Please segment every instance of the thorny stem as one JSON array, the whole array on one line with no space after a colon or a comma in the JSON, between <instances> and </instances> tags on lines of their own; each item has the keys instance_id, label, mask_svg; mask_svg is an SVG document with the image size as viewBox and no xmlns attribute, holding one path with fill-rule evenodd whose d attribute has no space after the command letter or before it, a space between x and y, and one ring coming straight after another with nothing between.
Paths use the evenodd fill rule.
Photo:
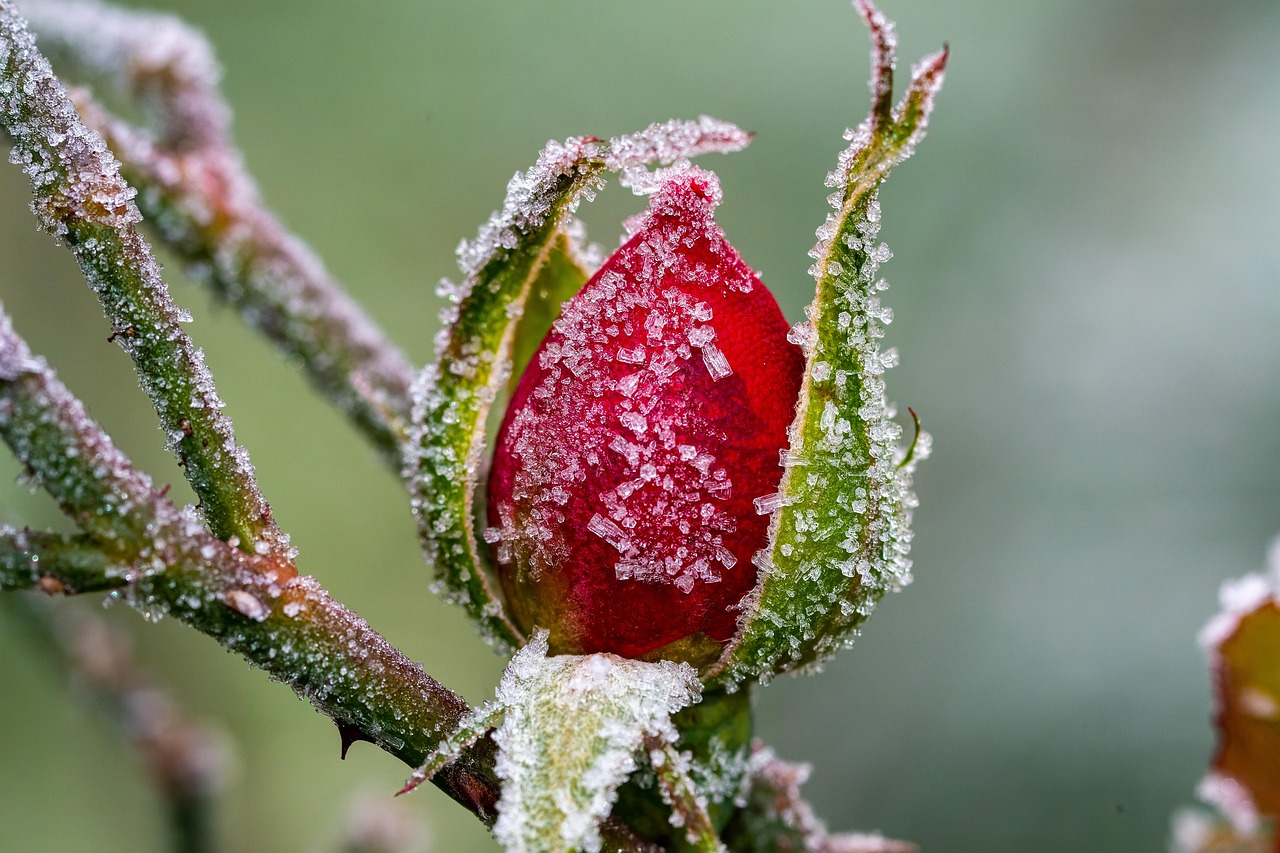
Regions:
<instances>
[{"instance_id":1,"label":"thorny stem","mask_svg":"<svg viewBox=\"0 0 1280 853\"><path fill-rule=\"evenodd\" d=\"M150 479L135 470L42 360L35 358L0 313L0 435L31 474L103 550L101 577L86 575L87 559L64 559L70 543L87 547L89 540L11 532L0 541L0 585L7 588L36 586L46 577L70 590L121 585L116 593L147 613L168 614L208 635L287 685L322 713L416 768L469 710L464 700L435 681L356 616L329 597L314 579L297 575L291 563L280 563L270 556L245 553L209 534L190 510L180 510L153 489ZM484 820L491 821L498 791L491 742L485 739L432 781ZM126 574L112 578L108 572L127 565ZM48 559L36 548L52 544Z\"/></svg>"},{"instance_id":2,"label":"thorny stem","mask_svg":"<svg viewBox=\"0 0 1280 853\"><path fill-rule=\"evenodd\" d=\"M219 72L206 39L173 17L111 8L94 3L40 2L25 6L41 39L55 49L55 60L142 103L157 129L154 136L113 117L87 95L77 94L84 121L106 139L128 181L142 190L136 202L162 242L175 251L190 271L241 313L242 317L306 370L314 385L344 412L398 473L408 417L413 370L402 354L334 281L314 253L267 211L231 139L229 112L217 88Z\"/></svg>"},{"instance_id":3,"label":"thorny stem","mask_svg":"<svg viewBox=\"0 0 1280 853\"><path fill-rule=\"evenodd\" d=\"M171 698L155 687L134 659L126 639L108 627L103 620L84 612L50 608L28 596L8 596L2 601L5 611L12 615L53 662L66 681L78 689L111 720L141 758L165 804L175 853L209 853L216 848L211 820L221 761L219 750L206 731L183 712Z\"/></svg>"},{"instance_id":4,"label":"thorny stem","mask_svg":"<svg viewBox=\"0 0 1280 853\"><path fill-rule=\"evenodd\" d=\"M470 709L461 697L441 685L355 615L330 597L313 578L297 575L291 563L280 564L268 556L245 553L209 534L190 510L180 510L153 489L150 479L135 469L41 359L35 358L0 310L0 435L33 477L86 532L88 538L8 530L0 534L0 587L7 589L41 588L53 592L116 588L113 592L144 612L169 615L211 637L285 684L335 722L345 738L370 741L411 767L419 767L457 728ZM494 820L501 787L494 770L496 745L486 736L432 778L432 783L489 825ZM607 849L639 853L655 850L614 820L601 827ZM93 543L101 549L101 576L90 571L95 559L74 549L88 550Z\"/></svg>"},{"instance_id":5,"label":"thorny stem","mask_svg":"<svg viewBox=\"0 0 1280 853\"><path fill-rule=\"evenodd\" d=\"M33 209L43 228L69 244L113 326L112 339L120 343L133 360L141 382L200 502L209 528L222 540L236 539L246 549L260 548L280 558L288 554L287 540L272 521L270 509L258 489L246 452L236 444L230 421L224 415L203 356L180 326L185 316L170 297L154 258L135 225L142 218L133 202L134 192L119 175L118 165L99 136L83 126L72 103L9 0L0 0L0 123L14 144L11 160L22 165L33 185Z\"/></svg>"},{"instance_id":6,"label":"thorny stem","mask_svg":"<svg viewBox=\"0 0 1280 853\"><path fill-rule=\"evenodd\" d=\"M127 585L125 576L131 568L127 562L114 559L91 537L85 535L71 536L56 533L0 528L0 589L38 589L49 594L72 594L113 590Z\"/></svg>"}]
</instances>

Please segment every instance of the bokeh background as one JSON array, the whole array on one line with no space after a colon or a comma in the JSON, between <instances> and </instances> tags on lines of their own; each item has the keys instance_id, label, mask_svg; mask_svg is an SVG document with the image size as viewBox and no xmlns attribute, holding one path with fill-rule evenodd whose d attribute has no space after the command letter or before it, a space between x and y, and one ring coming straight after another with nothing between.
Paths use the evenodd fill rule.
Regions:
<instances>
[{"instance_id":1,"label":"bokeh background","mask_svg":"<svg viewBox=\"0 0 1280 853\"><path fill-rule=\"evenodd\" d=\"M884 233L897 256L886 268L902 365L889 375L891 398L920 411L937 444L918 481L916 585L884 602L857 643L816 678L785 679L758 694L758 730L783 756L815 763L808 794L833 828L882 830L936 851L1160 851L1173 809L1188 802L1211 749L1209 679L1194 634L1214 610L1219 581L1257 568L1280 519L1280 223L1280 5L1271 0L1090 0L1055 4L992 0L883 0L900 29L904 65L948 40L954 56L927 142L884 188ZM267 198L418 364L429 357L436 320L435 280L454 273L453 248L500 202L507 179L554 136L624 133L656 120L710 113L759 132L746 153L704 161L723 178L722 225L796 320L811 293L805 254L825 213L823 178L866 105L867 36L844 0L470 3L177 0L165 5L206 30L222 60L238 138ZM301 566L442 680L475 703L489 697L502 667L457 612L430 596L405 498L393 478L288 365L170 264L169 274L278 518L302 551ZM392 758L359 744L344 765L333 728L283 689L184 627L113 608L106 616L134 636L142 659L225 738L234 758L218 822L227 850L285 852L327 850L353 792L390 797L406 774ZM17 851L142 851L166 848L154 793L128 749L65 690L24 635L0 620L0 848ZM183 488L148 406L69 255L35 230L21 174L0 168L0 294L19 327L141 466ZM409 800L430 824L435 851L495 850L477 821L429 788ZM622 219L644 203L615 188L584 212L593 239L615 246ZM48 501L17 485L0 490L0 517L9 522L58 523ZM5 454L0 473L10 483L18 468Z\"/></svg>"}]
</instances>

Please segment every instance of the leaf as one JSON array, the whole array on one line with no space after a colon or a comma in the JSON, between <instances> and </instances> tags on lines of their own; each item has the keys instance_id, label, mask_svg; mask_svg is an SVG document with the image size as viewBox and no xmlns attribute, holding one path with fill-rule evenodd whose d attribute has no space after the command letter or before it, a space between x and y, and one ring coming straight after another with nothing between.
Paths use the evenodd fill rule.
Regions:
<instances>
[{"instance_id":1,"label":"leaf","mask_svg":"<svg viewBox=\"0 0 1280 853\"><path fill-rule=\"evenodd\" d=\"M1202 631L1201 641L1210 653L1215 686L1218 745L1210 774L1199 786L1200 797L1218 807L1241 834L1254 835L1261 817L1280 818L1280 592L1280 571L1270 576L1255 574L1224 584L1222 592L1223 612Z\"/></svg>"},{"instance_id":2,"label":"leaf","mask_svg":"<svg viewBox=\"0 0 1280 853\"><path fill-rule=\"evenodd\" d=\"M443 281L441 291L452 303L442 314L447 327L437 341L438 362L424 369L414 389L413 430L406 462L424 555L437 574L436 590L467 608L485 636L500 645L517 645L522 637L504 610L488 556L475 537L475 495L484 452L487 415L498 392L505 386L510 369L515 334L538 277L554 253L563 228L583 197L592 198L608 171L635 170L651 162L668 163L707 152L739 150L750 137L735 126L705 116L697 121L660 123L638 133L605 141L586 136L548 144L530 171L513 176L503 208L492 215L474 241L464 241L459 248L459 264L466 277L459 286Z\"/></svg>"},{"instance_id":3,"label":"leaf","mask_svg":"<svg viewBox=\"0 0 1280 853\"><path fill-rule=\"evenodd\" d=\"M508 853L551 853L574 850L599 851L601 844L599 823L608 816L619 786L637 767L635 755L649 742L672 743L677 736L670 716L700 699L700 685L693 667L668 661L648 663L605 655L547 657L547 633L540 630L512 660L497 690L497 703L504 715L493 737L500 750L495 770L504 783L493 835Z\"/></svg>"},{"instance_id":4,"label":"leaf","mask_svg":"<svg viewBox=\"0 0 1280 853\"><path fill-rule=\"evenodd\" d=\"M827 657L849 641L884 592L910 583L910 517L915 498L910 489L915 464L927 455L930 439L923 433L908 451L897 447L901 431L885 398L883 372L897 362L896 351L880 349L880 337L893 316L877 296L886 286L876 275L879 264L892 255L877 239L880 217L877 190L892 166L909 156L924 133L947 59L946 49L919 62L903 100L892 107L893 27L869 1L859 0L857 5L873 36L872 111L858 128L845 133L851 143L827 181L836 191L828 199L836 210L817 231L818 242L810 254L816 261L810 271L817 281L816 298L806 312L809 319L793 328L791 339L806 349L806 372L788 449L782 456L784 472L771 520L769 545L754 558L762 580L746 603L738 637L707 676L729 687L753 676L766 680L775 673Z\"/></svg>"}]
</instances>

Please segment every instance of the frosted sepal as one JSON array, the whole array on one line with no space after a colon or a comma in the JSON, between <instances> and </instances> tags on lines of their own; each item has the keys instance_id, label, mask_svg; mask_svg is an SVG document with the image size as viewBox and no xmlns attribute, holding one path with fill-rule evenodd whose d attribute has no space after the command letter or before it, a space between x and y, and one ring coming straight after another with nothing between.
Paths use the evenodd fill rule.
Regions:
<instances>
[{"instance_id":1,"label":"frosted sepal","mask_svg":"<svg viewBox=\"0 0 1280 853\"><path fill-rule=\"evenodd\" d=\"M876 192L892 166L906 158L923 135L948 55L945 49L917 64L905 96L895 107L892 102L893 27L869 1L855 4L872 31L872 111L857 129L845 133L850 143L828 178L834 210L818 230L811 272L817 282L815 299L790 338L806 350L806 369L778 496L761 507L771 513L769 543L754 559L761 579L744 607L738 635L708 675L708 681L730 687L823 659L849 642L882 594L910 583L911 477L917 462L927 456L930 438L922 433L909 449L898 446L902 432L885 397L883 373L897 362L896 351L881 349L880 339L893 314L878 298L885 285L876 275L878 266L892 254L878 239L880 209Z\"/></svg>"},{"instance_id":2,"label":"frosted sepal","mask_svg":"<svg viewBox=\"0 0 1280 853\"><path fill-rule=\"evenodd\" d=\"M675 743L676 735L671 716L700 699L700 685L693 667L668 661L649 663L605 655L547 657L547 633L540 630L511 661L498 687L495 705L501 709L501 722L492 736L499 748L496 770L503 783L493 835L508 853L545 853L574 850L597 851L601 845L599 823L609 814L619 786L637 767L636 755L648 745Z\"/></svg>"}]
</instances>

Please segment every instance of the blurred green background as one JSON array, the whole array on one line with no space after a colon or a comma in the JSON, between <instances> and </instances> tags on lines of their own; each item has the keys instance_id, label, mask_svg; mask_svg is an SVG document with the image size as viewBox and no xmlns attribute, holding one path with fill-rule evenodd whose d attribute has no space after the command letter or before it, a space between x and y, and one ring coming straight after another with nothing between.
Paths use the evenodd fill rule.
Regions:
<instances>
[{"instance_id":1,"label":"blurred green background","mask_svg":"<svg viewBox=\"0 0 1280 853\"><path fill-rule=\"evenodd\" d=\"M883 0L900 29L903 66L949 40L953 59L928 140L885 186L883 235L898 255L886 268L902 366L890 374L890 397L921 412L937 448L919 475L915 586L883 603L857 644L815 678L785 679L758 694L758 730L784 757L815 762L809 795L834 829L878 829L939 852L1162 850L1172 809L1188 802L1211 748L1209 680L1194 634L1214 610L1218 582L1259 567L1268 538L1280 528L1280 210L1280 5L1272 0L1099 0L1054 4L991 0ZM438 307L433 283L454 272L453 249L500 202L506 182L552 136L623 133L660 119L710 113L759 132L746 153L703 161L723 178L722 225L796 320L812 291L805 269L842 130L865 113L868 37L843 0L472 3L191 0L166 5L207 31L222 59L238 138L269 202L419 364L429 356ZM278 518L301 550L301 566L447 684L477 702L489 697L502 667L459 613L430 596L405 498L393 478L287 364L169 265L169 274ZM134 635L141 657L225 737L235 757L218 822L222 840L233 851L324 851L353 791L391 796L406 768L362 744L341 764L334 729L283 689L190 630L116 608L107 617ZM128 749L65 691L24 636L0 621L0 848L17 851L165 849L154 796ZM149 408L69 254L35 231L21 174L0 169L0 295L19 328L143 468L181 484ZM430 823L435 851L496 849L478 823L434 789L409 800ZM616 188L584 212L592 238L610 247L641 201ZM48 501L15 485L0 492L0 517L9 522L58 523ZM10 483L18 468L5 454L0 473Z\"/></svg>"}]
</instances>

